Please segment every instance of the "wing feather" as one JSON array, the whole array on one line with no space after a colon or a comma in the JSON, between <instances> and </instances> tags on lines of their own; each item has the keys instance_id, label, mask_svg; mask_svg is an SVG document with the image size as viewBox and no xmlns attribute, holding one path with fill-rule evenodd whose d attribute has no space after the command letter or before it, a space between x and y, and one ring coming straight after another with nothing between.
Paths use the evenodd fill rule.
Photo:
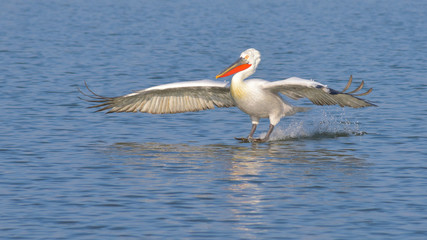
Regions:
<instances>
[{"instance_id":1,"label":"wing feather","mask_svg":"<svg viewBox=\"0 0 427 240\"><path fill-rule=\"evenodd\" d=\"M366 100L356 97L369 94L373 89L369 89L366 93L358 94L351 94L359 91L363 87L363 83L356 89L350 93L339 92L324 85L314 81L293 77L281 81L271 82L265 84L264 89L272 91L277 93L279 92L295 100L302 98L307 98L313 103L317 105L338 105L342 107L349 107L358 108L372 106L377 106L371 103ZM346 91L350 85L352 80L351 76L348 85L343 89Z\"/></svg>"},{"instance_id":2,"label":"wing feather","mask_svg":"<svg viewBox=\"0 0 427 240\"><path fill-rule=\"evenodd\" d=\"M231 96L229 87L224 83L207 80L198 81L182 82L156 86L118 97L105 97L98 95L86 86L91 95L82 93L92 99L86 101L97 103L89 108L97 108L97 111L107 111L107 113L118 112L145 112L155 114L178 113L182 112L199 111L209 109L214 109L215 107L234 107L235 103Z\"/></svg>"}]
</instances>

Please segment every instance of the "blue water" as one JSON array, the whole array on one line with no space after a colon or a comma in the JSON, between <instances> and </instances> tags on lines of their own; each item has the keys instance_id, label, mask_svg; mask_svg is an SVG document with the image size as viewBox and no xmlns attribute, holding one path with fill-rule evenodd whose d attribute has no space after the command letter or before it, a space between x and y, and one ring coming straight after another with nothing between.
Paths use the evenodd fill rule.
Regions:
<instances>
[{"instance_id":1,"label":"blue water","mask_svg":"<svg viewBox=\"0 0 427 240\"><path fill-rule=\"evenodd\" d=\"M427 100L427 1L416 1L195 1L18 1L1 1L0 18L0 238L5 239L425 239L427 235ZM261 144L240 143L233 138L246 136L250 129L250 118L236 109L219 109L201 112L169 115L93 113L87 102L81 101L76 87L83 87L85 80L99 95L116 96L155 85L179 81L210 79L236 59L242 51L251 47L259 49L263 60L254 76L274 81L294 76L316 80L339 90L344 87L351 73L355 83L365 80L367 88L375 88L366 98L376 104L377 108L355 109L314 106L311 111L282 119L270 142ZM256 137L266 133L269 121L263 120ZM305 100L291 102L300 106L312 106Z\"/></svg>"}]
</instances>

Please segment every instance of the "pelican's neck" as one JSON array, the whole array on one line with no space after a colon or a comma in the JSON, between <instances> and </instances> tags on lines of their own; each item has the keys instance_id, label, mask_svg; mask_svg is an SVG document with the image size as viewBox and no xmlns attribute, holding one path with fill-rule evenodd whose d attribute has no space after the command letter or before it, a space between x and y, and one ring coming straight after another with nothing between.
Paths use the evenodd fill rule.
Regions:
<instances>
[{"instance_id":1,"label":"pelican's neck","mask_svg":"<svg viewBox=\"0 0 427 240\"><path fill-rule=\"evenodd\" d=\"M243 84L244 80L248 77L252 75L254 72L255 71L251 68L249 68L245 70L237 73L232 77L231 85L239 85Z\"/></svg>"},{"instance_id":2,"label":"pelican's neck","mask_svg":"<svg viewBox=\"0 0 427 240\"><path fill-rule=\"evenodd\" d=\"M247 89L245 86L244 80L248 77L253 74L254 70L249 68L248 69L237 73L232 77L230 89L231 93L232 96L235 100L244 98L247 93Z\"/></svg>"},{"instance_id":3,"label":"pelican's neck","mask_svg":"<svg viewBox=\"0 0 427 240\"><path fill-rule=\"evenodd\" d=\"M242 76L241 72L240 72L236 74L232 77L231 84L231 86L234 86L243 84L243 79L244 81L243 74Z\"/></svg>"}]
</instances>

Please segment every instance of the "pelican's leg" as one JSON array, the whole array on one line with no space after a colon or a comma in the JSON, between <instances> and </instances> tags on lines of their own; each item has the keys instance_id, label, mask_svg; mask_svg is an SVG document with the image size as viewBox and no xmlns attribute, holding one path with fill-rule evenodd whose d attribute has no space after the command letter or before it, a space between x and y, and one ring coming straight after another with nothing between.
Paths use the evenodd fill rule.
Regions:
<instances>
[{"instance_id":1,"label":"pelican's leg","mask_svg":"<svg viewBox=\"0 0 427 240\"><path fill-rule=\"evenodd\" d=\"M269 129L265 137L261 139L253 139L254 142L264 142L268 141L269 138L274 129L274 125L272 124L270 124Z\"/></svg>"},{"instance_id":2,"label":"pelican's leg","mask_svg":"<svg viewBox=\"0 0 427 240\"><path fill-rule=\"evenodd\" d=\"M263 139L263 142L267 141L268 139L269 141L269 138L274 129L275 126L271 124L270 123L269 129L266 135Z\"/></svg>"},{"instance_id":3,"label":"pelican's leg","mask_svg":"<svg viewBox=\"0 0 427 240\"><path fill-rule=\"evenodd\" d=\"M257 124L252 124L252 127L250 132L248 136L248 140L251 141L253 138L253 136L256 130L257 126Z\"/></svg>"},{"instance_id":4,"label":"pelican's leg","mask_svg":"<svg viewBox=\"0 0 427 240\"><path fill-rule=\"evenodd\" d=\"M252 123L252 127L250 132L247 138L236 138L234 139L239 140L243 142L252 142L254 140L253 136L255 132L260 119L261 118L251 116Z\"/></svg>"},{"instance_id":5,"label":"pelican's leg","mask_svg":"<svg viewBox=\"0 0 427 240\"><path fill-rule=\"evenodd\" d=\"M247 138L241 137L243 138L237 138L237 137L234 139L239 140L243 142L252 142L253 140L253 136L256 130L258 124L253 123L252 126L251 130Z\"/></svg>"}]
</instances>

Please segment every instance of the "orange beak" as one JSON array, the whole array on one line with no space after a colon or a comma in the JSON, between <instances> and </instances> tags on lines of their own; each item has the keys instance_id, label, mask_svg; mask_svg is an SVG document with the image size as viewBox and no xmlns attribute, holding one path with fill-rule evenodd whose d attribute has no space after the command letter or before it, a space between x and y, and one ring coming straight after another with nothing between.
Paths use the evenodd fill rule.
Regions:
<instances>
[{"instance_id":1,"label":"orange beak","mask_svg":"<svg viewBox=\"0 0 427 240\"><path fill-rule=\"evenodd\" d=\"M216 78L220 78L229 76L244 70L250 67L251 66L245 58L240 58L235 62L221 72L216 76Z\"/></svg>"}]
</instances>

